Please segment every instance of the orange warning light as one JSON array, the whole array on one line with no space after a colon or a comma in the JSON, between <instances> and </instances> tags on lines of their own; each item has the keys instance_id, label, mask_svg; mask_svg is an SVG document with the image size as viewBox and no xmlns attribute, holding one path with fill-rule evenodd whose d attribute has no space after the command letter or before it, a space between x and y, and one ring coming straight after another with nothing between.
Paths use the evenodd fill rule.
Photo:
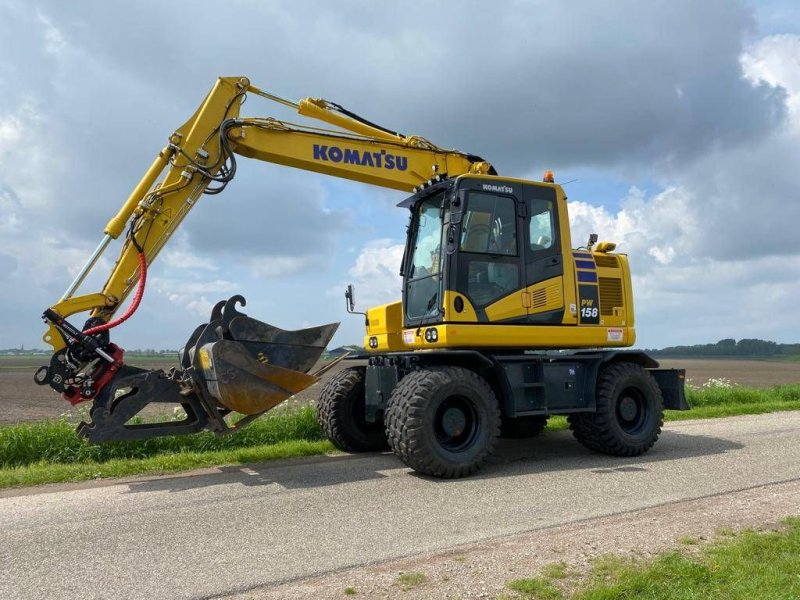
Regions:
<instances>
[{"instance_id":1,"label":"orange warning light","mask_svg":"<svg viewBox=\"0 0 800 600\"><path fill-rule=\"evenodd\" d=\"M543 177L543 182L550 183L554 183L554 174L552 170L546 170Z\"/></svg>"}]
</instances>

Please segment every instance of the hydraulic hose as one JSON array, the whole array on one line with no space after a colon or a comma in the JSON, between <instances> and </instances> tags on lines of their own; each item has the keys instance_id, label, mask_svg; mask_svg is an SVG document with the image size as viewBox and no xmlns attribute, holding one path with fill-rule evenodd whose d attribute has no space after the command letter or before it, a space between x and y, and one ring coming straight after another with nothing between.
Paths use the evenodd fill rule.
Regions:
<instances>
[{"instance_id":1,"label":"hydraulic hose","mask_svg":"<svg viewBox=\"0 0 800 600\"><path fill-rule=\"evenodd\" d=\"M144 252L138 253L140 266L140 275L135 295L131 303L123 314L118 318L103 324L88 329L82 332L86 335L91 335L109 330L119 325L129 319L137 310L141 302L144 292L147 274L147 264Z\"/></svg>"}]
</instances>

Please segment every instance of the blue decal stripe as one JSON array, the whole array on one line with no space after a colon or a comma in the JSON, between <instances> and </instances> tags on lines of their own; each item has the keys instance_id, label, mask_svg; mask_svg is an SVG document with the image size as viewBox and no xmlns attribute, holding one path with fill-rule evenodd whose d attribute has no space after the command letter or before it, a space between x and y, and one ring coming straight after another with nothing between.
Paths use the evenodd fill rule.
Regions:
<instances>
[{"instance_id":1,"label":"blue decal stripe","mask_svg":"<svg viewBox=\"0 0 800 600\"><path fill-rule=\"evenodd\" d=\"M586 269L595 270L596 267L594 261L576 260L576 267L579 269Z\"/></svg>"},{"instance_id":2,"label":"blue decal stripe","mask_svg":"<svg viewBox=\"0 0 800 600\"><path fill-rule=\"evenodd\" d=\"M596 272L584 271L577 271L578 282L594 283L598 282L597 281L597 276Z\"/></svg>"}]
</instances>

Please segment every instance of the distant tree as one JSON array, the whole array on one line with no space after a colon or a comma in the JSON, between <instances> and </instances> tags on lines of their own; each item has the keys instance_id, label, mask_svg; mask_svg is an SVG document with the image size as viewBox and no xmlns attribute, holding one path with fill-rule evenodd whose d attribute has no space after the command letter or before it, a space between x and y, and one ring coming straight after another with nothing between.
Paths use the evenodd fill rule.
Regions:
<instances>
[{"instance_id":1,"label":"distant tree","mask_svg":"<svg viewBox=\"0 0 800 600\"><path fill-rule=\"evenodd\" d=\"M779 355L795 355L800 354L800 344L779 344L775 342L758 339L744 339L737 341L731 338L726 338L714 344L703 344L688 346L674 346L652 351L654 355L671 356L728 356L751 357L767 357Z\"/></svg>"}]
</instances>

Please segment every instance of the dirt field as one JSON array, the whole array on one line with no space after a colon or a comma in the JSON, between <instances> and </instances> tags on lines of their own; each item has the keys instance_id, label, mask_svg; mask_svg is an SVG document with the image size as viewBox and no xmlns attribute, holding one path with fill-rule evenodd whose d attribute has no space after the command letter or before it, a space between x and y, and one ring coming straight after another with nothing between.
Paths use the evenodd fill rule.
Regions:
<instances>
[{"instance_id":1,"label":"dirt field","mask_svg":"<svg viewBox=\"0 0 800 600\"><path fill-rule=\"evenodd\" d=\"M36 385L33 381L33 374L38 367L46 362L45 357L0 357L0 423L12 423L58 417L71 407L48 387ZM780 384L800 383L800 363L741 360L687 359L663 359L660 364L666 368L686 368L688 378L693 385L700 386L711 378L725 377L738 384L751 387L767 387ZM177 365L177 359L151 358L133 358L131 364L147 368L169 368ZM304 404L314 400L319 392L320 383L289 400L296 404ZM324 375L323 383L335 373L340 367L336 367Z\"/></svg>"},{"instance_id":2,"label":"dirt field","mask_svg":"<svg viewBox=\"0 0 800 600\"><path fill-rule=\"evenodd\" d=\"M683 368L687 370L687 379L693 385L699 387L710 379L723 377L729 379L733 382L746 387L769 387L782 384L800 384L800 363L759 360L708 359L660 359L660 363L662 368Z\"/></svg>"},{"instance_id":3,"label":"dirt field","mask_svg":"<svg viewBox=\"0 0 800 600\"><path fill-rule=\"evenodd\" d=\"M71 409L70 404L64 400L48 386L40 386L34 383L33 378L36 369L47 362L47 357L35 356L31 357L0 357L0 424L11 424L24 421L32 421L50 418L58 418ZM151 369L168 369L177 366L177 358L164 358L134 357L130 359L130 365ZM306 404L315 400L320 388L319 383L288 400L293 404ZM338 366L323 375L321 383L325 382L339 370ZM71 416L79 420L73 410ZM88 402L79 406L89 406Z\"/></svg>"}]
</instances>

